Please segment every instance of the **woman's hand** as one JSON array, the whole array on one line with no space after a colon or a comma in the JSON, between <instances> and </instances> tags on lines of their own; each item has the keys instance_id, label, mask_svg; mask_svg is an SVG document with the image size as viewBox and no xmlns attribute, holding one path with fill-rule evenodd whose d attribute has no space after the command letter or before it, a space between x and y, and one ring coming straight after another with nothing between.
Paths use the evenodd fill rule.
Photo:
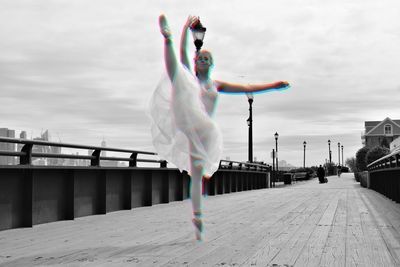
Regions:
<instances>
[{"instance_id":1,"label":"woman's hand","mask_svg":"<svg viewBox=\"0 0 400 267\"><path fill-rule=\"evenodd\" d=\"M199 18L198 17L189 15L185 24L185 27L188 28L192 28L199 20Z\"/></svg>"},{"instance_id":2,"label":"woman's hand","mask_svg":"<svg viewBox=\"0 0 400 267\"><path fill-rule=\"evenodd\" d=\"M287 81L280 81L279 83L278 81L277 87L280 88L286 87L290 85L289 84Z\"/></svg>"},{"instance_id":3,"label":"woman's hand","mask_svg":"<svg viewBox=\"0 0 400 267\"><path fill-rule=\"evenodd\" d=\"M170 39L172 35L166 18L163 14L159 16L159 24L160 30L165 39Z\"/></svg>"}]
</instances>

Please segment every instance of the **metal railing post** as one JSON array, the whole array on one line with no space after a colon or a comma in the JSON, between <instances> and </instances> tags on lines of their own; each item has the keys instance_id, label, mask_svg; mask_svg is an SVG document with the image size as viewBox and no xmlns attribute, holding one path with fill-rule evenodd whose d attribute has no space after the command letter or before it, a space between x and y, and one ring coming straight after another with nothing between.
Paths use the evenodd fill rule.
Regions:
<instances>
[{"instance_id":1,"label":"metal railing post","mask_svg":"<svg viewBox=\"0 0 400 267\"><path fill-rule=\"evenodd\" d=\"M20 157L20 164L23 165L31 165L32 163L32 151L33 145L31 144L25 144L20 151L25 153L25 155L21 156Z\"/></svg>"},{"instance_id":2,"label":"metal railing post","mask_svg":"<svg viewBox=\"0 0 400 267\"><path fill-rule=\"evenodd\" d=\"M137 153L132 153L130 157L131 161L129 163L129 167L137 167Z\"/></svg>"},{"instance_id":3,"label":"metal railing post","mask_svg":"<svg viewBox=\"0 0 400 267\"><path fill-rule=\"evenodd\" d=\"M96 157L95 158L91 160L91 166L100 166L100 158L101 150L94 150L92 154L92 156Z\"/></svg>"},{"instance_id":4,"label":"metal railing post","mask_svg":"<svg viewBox=\"0 0 400 267\"><path fill-rule=\"evenodd\" d=\"M167 161L166 160L162 160L160 163L160 168L167 168Z\"/></svg>"}]
</instances>

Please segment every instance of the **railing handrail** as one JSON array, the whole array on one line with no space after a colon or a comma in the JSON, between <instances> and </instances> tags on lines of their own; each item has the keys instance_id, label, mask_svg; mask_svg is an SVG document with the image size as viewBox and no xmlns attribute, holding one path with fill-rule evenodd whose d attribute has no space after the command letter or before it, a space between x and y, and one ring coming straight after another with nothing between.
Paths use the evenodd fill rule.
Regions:
<instances>
[{"instance_id":1,"label":"railing handrail","mask_svg":"<svg viewBox=\"0 0 400 267\"><path fill-rule=\"evenodd\" d=\"M141 162L156 163L160 164L160 167L167 167L167 162L164 160L142 159L137 158L137 154L152 155L157 155L157 153L152 152L108 147L104 147L83 145L51 142L38 140L20 139L4 137L0 137L0 142L6 143L21 144L23 145L21 151L0 151L0 156L14 156L20 158L20 165L28 165L32 164L32 157L43 158L61 158L65 159L67 158L74 159L91 160L91 166L100 166L100 160L123 161L128 161L130 167L137 167L137 162ZM33 146L47 146L54 147L69 148L93 150L92 155L80 155L60 154L36 152L32 151ZM128 153L131 155L125 158L119 157L109 157L101 156L101 151L107 151L124 153Z\"/></svg>"},{"instance_id":2,"label":"railing handrail","mask_svg":"<svg viewBox=\"0 0 400 267\"><path fill-rule=\"evenodd\" d=\"M250 168L252 167L258 169L256 168L265 169L267 170L270 169L270 165L265 165L257 163L245 162L234 161L228 160L220 160L220 165L219 163L220 169L223 165L221 164L224 162L228 163L228 165L229 169L233 168L233 163L238 164L237 168L242 169L242 166L244 166L244 168Z\"/></svg>"},{"instance_id":3,"label":"railing handrail","mask_svg":"<svg viewBox=\"0 0 400 267\"><path fill-rule=\"evenodd\" d=\"M95 150L108 151L115 152L134 153L152 155L157 155L157 153L153 152L135 150L106 147L92 146L75 144L61 143L45 141L37 140L24 139L20 139L4 137L0 137L0 142L8 143L23 144L29 144L41 146L47 146L60 147L71 148L82 149Z\"/></svg>"},{"instance_id":4,"label":"railing handrail","mask_svg":"<svg viewBox=\"0 0 400 267\"><path fill-rule=\"evenodd\" d=\"M163 160L143 159L137 158L137 154L152 155L157 155L157 153L153 152L107 147L92 146L57 142L52 142L39 140L21 139L16 138L0 137L0 142L7 143L20 144L24 145L21 151L6 151L0 150L0 156L20 157L20 165L27 165L32 164L31 158L51 158L74 159L91 160L91 166L100 166L100 160L123 161L128 161L130 167L136 167L136 162L159 163L161 167L167 167L167 161ZM36 152L32 151L33 146L47 146L54 147L69 148L93 150L92 155L57 154L53 153ZM232 168L234 164L238 164L237 168L242 169L269 170L272 166L257 163L233 161L227 160L220 160L219 167L223 167L222 163L226 162ZM130 153L131 157L106 157L100 155L102 151L120 152L125 153Z\"/></svg>"},{"instance_id":5,"label":"railing handrail","mask_svg":"<svg viewBox=\"0 0 400 267\"><path fill-rule=\"evenodd\" d=\"M382 157L367 165L367 169L369 170L373 168L374 170L376 166L377 166L384 163L386 164L386 162L389 158L389 161L393 156L395 160L398 160L400 157L400 150L398 149L394 151L387 155Z\"/></svg>"}]
</instances>

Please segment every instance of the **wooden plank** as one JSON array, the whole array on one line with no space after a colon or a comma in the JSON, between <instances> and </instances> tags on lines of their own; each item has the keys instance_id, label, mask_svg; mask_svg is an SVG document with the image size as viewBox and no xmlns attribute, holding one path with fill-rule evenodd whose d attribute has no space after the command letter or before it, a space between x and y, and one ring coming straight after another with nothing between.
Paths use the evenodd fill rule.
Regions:
<instances>
[{"instance_id":1,"label":"wooden plank","mask_svg":"<svg viewBox=\"0 0 400 267\"><path fill-rule=\"evenodd\" d=\"M272 236L266 236L255 250L251 256L246 260L245 265L259 265L264 266L268 264L275 264L274 260L277 256L285 247L293 236L307 223L307 220L319 205L318 201L315 201L322 192L314 192L310 191L307 195L312 198L297 199L299 206L289 212L289 214L297 214L292 219L286 220L279 224L277 224Z\"/></svg>"},{"instance_id":2,"label":"wooden plank","mask_svg":"<svg viewBox=\"0 0 400 267\"><path fill-rule=\"evenodd\" d=\"M376 197L376 192L365 192L361 198L363 202L366 206L369 212L365 215L367 223L363 226L373 235L367 235L372 237L374 251L380 251L379 255L376 255L379 262L384 264L388 263L400 266L400 256L399 252L400 248L400 235L388 218L392 216L391 209L387 206L399 206L388 199L384 199ZM398 224L398 220L395 224Z\"/></svg>"},{"instance_id":3,"label":"wooden plank","mask_svg":"<svg viewBox=\"0 0 400 267\"><path fill-rule=\"evenodd\" d=\"M308 216L303 224L295 233L283 247L277 256L273 259L272 264L285 265L283 264L291 265L295 265L298 257L303 254L303 250L309 241L311 236L318 226L321 219L324 215L326 211L329 206L329 202L331 202L334 194L321 194L318 199L312 199L318 203L317 208ZM320 240L316 241L320 243Z\"/></svg>"},{"instance_id":4,"label":"wooden plank","mask_svg":"<svg viewBox=\"0 0 400 267\"><path fill-rule=\"evenodd\" d=\"M362 228L361 215L366 209L361 200L359 195L356 190L348 190L347 213L347 223L346 246L346 257L345 261L347 266L367 266L373 264L374 260L369 252Z\"/></svg>"},{"instance_id":5,"label":"wooden plank","mask_svg":"<svg viewBox=\"0 0 400 267\"><path fill-rule=\"evenodd\" d=\"M297 258L294 265L303 266L319 266L328 235L332 227L334 222L334 218L340 196L336 190L330 192L329 196L331 197L329 204L322 217L317 224L317 226L311 234L301 253Z\"/></svg>"},{"instance_id":6,"label":"wooden plank","mask_svg":"<svg viewBox=\"0 0 400 267\"><path fill-rule=\"evenodd\" d=\"M207 246L195 247L195 249L177 257L169 262L166 266L172 266L177 263L187 263L192 265L201 264L205 262L212 264L224 263L224 258L228 255L232 258L232 254L227 252L230 248L235 250L235 242L238 246L243 243L243 239L238 239L236 235L247 235L253 232L252 229L257 229L257 236L261 232L271 232L271 229L265 229L260 222L264 222L268 226L274 223L280 215L275 212L269 212L266 203L271 203L271 207L280 208L286 203L287 208L290 207L298 206L299 204L293 201L296 196L292 196L292 198L287 199L285 203L277 203L273 204L266 199L264 202L258 201L253 201L252 205L257 205L257 203L261 203L261 208L257 207L252 207L248 209L244 209L242 213L234 213L232 219L229 219L229 215L219 216L214 225L219 228L211 229L210 235L218 237L207 241L212 246ZM286 215L286 219L290 219L298 214L285 213ZM235 240L242 240L239 244ZM224 244L230 244L229 246L225 246ZM281 222L278 220L277 224Z\"/></svg>"}]
</instances>

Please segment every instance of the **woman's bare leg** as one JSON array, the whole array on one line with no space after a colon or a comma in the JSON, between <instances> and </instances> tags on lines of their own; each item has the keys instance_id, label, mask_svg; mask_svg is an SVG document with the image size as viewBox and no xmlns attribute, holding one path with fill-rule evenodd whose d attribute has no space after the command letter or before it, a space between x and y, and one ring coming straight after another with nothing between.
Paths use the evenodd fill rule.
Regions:
<instances>
[{"instance_id":1,"label":"woman's bare leg","mask_svg":"<svg viewBox=\"0 0 400 267\"><path fill-rule=\"evenodd\" d=\"M191 186L190 191L192 203L193 213L194 216L193 221L195 227L196 239L202 241L204 232L202 218L202 184L203 168L201 163L199 159L191 157Z\"/></svg>"},{"instance_id":2,"label":"woman's bare leg","mask_svg":"<svg viewBox=\"0 0 400 267\"><path fill-rule=\"evenodd\" d=\"M160 15L159 18L159 24L160 30L165 39L164 40L164 56L166 68L169 77L172 83L173 79L174 80L176 72L177 66L177 61L174 49L173 48L172 34L169 27L166 17L164 15Z\"/></svg>"}]
</instances>

